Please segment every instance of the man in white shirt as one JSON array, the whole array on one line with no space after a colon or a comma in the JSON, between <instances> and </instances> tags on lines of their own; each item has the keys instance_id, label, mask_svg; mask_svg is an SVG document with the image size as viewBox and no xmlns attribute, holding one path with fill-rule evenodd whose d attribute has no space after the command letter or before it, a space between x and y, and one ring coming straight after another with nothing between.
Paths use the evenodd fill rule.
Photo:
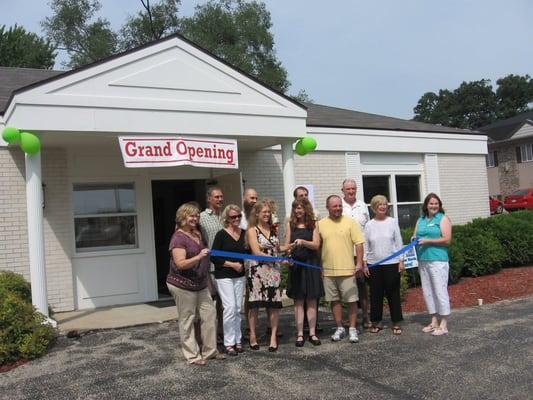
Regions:
<instances>
[{"instance_id":1,"label":"man in white shirt","mask_svg":"<svg viewBox=\"0 0 533 400\"><path fill-rule=\"evenodd\" d=\"M344 196L342 200L343 210L343 215L348 216L358 223L363 231L365 225L370 219L368 208L363 200L357 200L357 186L355 180L351 178L348 178L343 181L341 190ZM359 295L359 301L363 316L363 327L368 330L371 326L369 315L368 294L368 288L365 276L368 276L368 270L364 270L357 273L356 279Z\"/></svg>"}]
</instances>

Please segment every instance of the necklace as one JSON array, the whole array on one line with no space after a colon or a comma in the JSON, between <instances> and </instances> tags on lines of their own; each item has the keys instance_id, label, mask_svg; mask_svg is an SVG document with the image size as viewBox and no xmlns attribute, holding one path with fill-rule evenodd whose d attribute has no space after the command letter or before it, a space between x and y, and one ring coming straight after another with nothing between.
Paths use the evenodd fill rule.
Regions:
<instances>
[{"instance_id":1,"label":"necklace","mask_svg":"<svg viewBox=\"0 0 533 400\"><path fill-rule=\"evenodd\" d=\"M181 229L179 230L198 244L200 243L201 238L199 234L197 232L193 231L189 232L185 230Z\"/></svg>"}]
</instances>

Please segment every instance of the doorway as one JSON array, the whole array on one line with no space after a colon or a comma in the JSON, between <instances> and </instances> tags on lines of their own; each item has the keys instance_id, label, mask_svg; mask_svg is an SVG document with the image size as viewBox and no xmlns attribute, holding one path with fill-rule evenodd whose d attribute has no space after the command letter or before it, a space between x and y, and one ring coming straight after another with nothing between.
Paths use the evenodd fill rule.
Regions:
<instances>
[{"instance_id":1,"label":"doorway","mask_svg":"<svg viewBox=\"0 0 533 400\"><path fill-rule=\"evenodd\" d=\"M175 229L175 216L177 208L182 204L189 201L196 201L200 206L201 210L205 208L205 200L206 180L154 180L152 183L152 194L156 263L158 294L159 298L170 296L166 284L166 279L169 269L170 255L168 249L170 239Z\"/></svg>"}]
</instances>

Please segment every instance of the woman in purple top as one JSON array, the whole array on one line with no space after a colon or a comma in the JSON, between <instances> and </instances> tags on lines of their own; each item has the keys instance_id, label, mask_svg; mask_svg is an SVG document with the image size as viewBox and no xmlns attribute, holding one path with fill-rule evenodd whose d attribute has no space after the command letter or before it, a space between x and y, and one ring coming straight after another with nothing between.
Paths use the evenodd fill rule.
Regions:
<instances>
[{"instance_id":1,"label":"woman in purple top","mask_svg":"<svg viewBox=\"0 0 533 400\"><path fill-rule=\"evenodd\" d=\"M179 207L176 213L176 229L171 239L169 247L170 256L170 269L167 278L167 287L175 300L178 313L178 324L183 353L189 363L197 365L205 365L210 358L220 358L216 345L216 315L215 308L207 287L209 260L209 251L198 229L199 209L194 203L185 203ZM201 345L197 342L195 334L195 320L200 322Z\"/></svg>"}]
</instances>

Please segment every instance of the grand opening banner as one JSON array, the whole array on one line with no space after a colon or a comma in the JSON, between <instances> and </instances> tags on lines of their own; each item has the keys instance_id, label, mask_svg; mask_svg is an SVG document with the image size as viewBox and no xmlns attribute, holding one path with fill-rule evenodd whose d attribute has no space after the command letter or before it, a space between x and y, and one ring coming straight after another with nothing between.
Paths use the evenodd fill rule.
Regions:
<instances>
[{"instance_id":1,"label":"grand opening banner","mask_svg":"<svg viewBox=\"0 0 533 400\"><path fill-rule=\"evenodd\" d=\"M172 136L156 137L134 137L119 137L119 142L125 167L130 168L174 166L185 165L190 165L198 167L238 169L238 158L237 141L232 139L200 138Z\"/></svg>"}]
</instances>

